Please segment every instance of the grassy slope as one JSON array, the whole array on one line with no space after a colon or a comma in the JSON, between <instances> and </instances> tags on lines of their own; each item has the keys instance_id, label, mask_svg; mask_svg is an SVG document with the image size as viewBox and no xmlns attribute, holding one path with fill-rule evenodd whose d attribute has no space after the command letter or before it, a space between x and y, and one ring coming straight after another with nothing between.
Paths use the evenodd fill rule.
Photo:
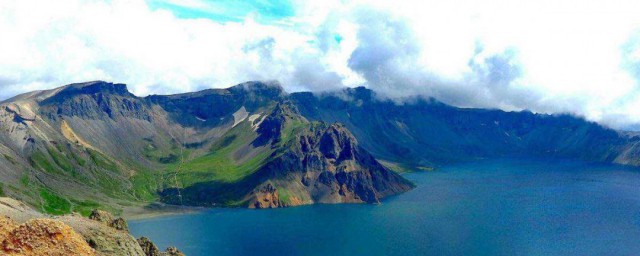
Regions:
<instances>
[{"instance_id":1,"label":"grassy slope","mask_svg":"<svg viewBox=\"0 0 640 256\"><path fill-rule=\"evenodd\" d=\"M200 182L215 181L227 183L231 183L240 180L256 171L267 159L272 152L267 148L260 148L250 149L258 151L256 155L245 160L236 159L235 154L240 150L251 143L257 136L253 130L249 122L242 122L229 131L212 146L208 154L196 158L187 162L182 165L178 163L170 165L168 169L170 175L174 175L176 172L182 186L188 186Z\"/></svg>"},{"instance_id":2,"label":"grassy slope","mask_svg":"<svg viewBox=\"0 0 640 256\"><path fill-rule=\"evenodd\" d=\"M105 194L116 199L135 200L135 192L127 190L121 179L115 179L113 175L120 175L121 171L119 166L101 153L91 149L79 150L61 143L57 143L42 150L35 151L28 159L31 167L38 171L58 176L64 180L75 182L96 188ZM31 198L31 203L37 208L46 213L57 215L77 212L83 215L88 215L92 209L100 208L114 210L109 206L100 204L90 199L90 195L74 195L73 189L63 190L47 187L35 179L33 175L26 171L20 180L20 186L13 189Z\"/></svg>"}]
</instances>

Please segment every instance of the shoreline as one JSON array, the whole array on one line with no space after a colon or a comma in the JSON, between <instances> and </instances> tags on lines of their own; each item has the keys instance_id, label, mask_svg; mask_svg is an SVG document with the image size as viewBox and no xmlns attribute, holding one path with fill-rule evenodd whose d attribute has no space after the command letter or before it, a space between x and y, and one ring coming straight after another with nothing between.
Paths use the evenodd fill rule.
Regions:
<instances>
[{"instance_id":1,"label":"shoreline","mask_svg":"<svg viewBox=\"0 0 640 256\"><path fill-rule=\"evenodd\" d=\"M196 214L205 211L210 208L205 207L189 206L183 206L171 205L155 202L147 205L141 206L135 206L124 208L121 216L128 221L133 221L142 220L175 215L192 214Z\"/></svg>"}]
</instances>

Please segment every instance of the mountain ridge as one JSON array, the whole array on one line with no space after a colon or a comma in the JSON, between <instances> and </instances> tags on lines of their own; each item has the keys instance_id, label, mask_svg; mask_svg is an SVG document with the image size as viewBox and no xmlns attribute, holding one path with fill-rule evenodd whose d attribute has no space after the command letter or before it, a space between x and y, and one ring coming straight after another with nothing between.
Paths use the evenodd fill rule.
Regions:
<instances>
[{"instance_id":1,"label":"mountain ridge","mask_svg":"<svg viewBox=\"0 0 640 256\"><path fill-rule=\"evenodd\" d=\"M84 211L91 205L118 212L127 204L141 205L157 201L178 204L267 208L316 203L360 202L377 203L381 198L411 189L412 185L389 169L399 172L423 169L449 163L485 158L524 156L577 159L588 161L640 165L640 139L634 134L623 133L573 116L535 114L527 111L513 112L494 110L456 108L432 99L417 98L410 103L402 104L378 99L374 91L361 87L320 94L305 92L287 93L278 82L248 82L224 89L209 89L191 93L139 97L129 92L124 84L95 81L73 84L50 90L22 94L0 103L0 170L0 184L6 192L46 211Z\"/></svg>"}]
</instances>

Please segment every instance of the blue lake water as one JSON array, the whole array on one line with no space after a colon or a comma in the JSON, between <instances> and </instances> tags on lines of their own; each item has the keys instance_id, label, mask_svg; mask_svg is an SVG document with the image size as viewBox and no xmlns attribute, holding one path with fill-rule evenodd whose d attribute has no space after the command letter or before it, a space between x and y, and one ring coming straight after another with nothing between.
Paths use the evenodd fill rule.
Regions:
<instances>
[{"instance_id":1,"label":"blue lake water","mask_svg":"<svg viewBox=\"0 0 640 256\"><path fill-rule=\"evenodd\" d=\"M130 222L130 228L135 237L148 236L162 249L171 245L176 246L188 255L460 255L640 255L640 169L616 166L592 165L576 162L548 162L524 160L492 160L443 167L431 172L410 173L404 176L418 185L414 190L385 200L379 205L318 205L269 210L229 209L212 209L201 213L154 218Z\"/></svg>"}]
</instances>

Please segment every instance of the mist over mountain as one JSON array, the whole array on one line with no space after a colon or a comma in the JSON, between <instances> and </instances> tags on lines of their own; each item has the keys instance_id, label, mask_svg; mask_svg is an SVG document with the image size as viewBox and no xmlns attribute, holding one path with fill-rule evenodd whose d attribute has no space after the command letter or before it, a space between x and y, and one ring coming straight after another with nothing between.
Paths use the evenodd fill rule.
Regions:
<instances>
[{"instance_id":1,"label":"mist over mountain","mask_svg":"<svg viewBox=\"0 0 640 256\"><path fill-rule=\"evenodd\" d=\"M127 83L136 96L183 93L224 86L250 80L280 80L287 92L313 91L319 92L364 86L377 92L379 97L401 101L408 97L430 97L457 107L494 108L508 111L521 110L550 114L569 113L619 129L635 129L640 121L639 74L638 70L640 42L638 34L640 19L634 11L634 1L621 1L614 5L602 0L590 0L588 5L570 2L536 1L514 5L495 0L480 3L464 0L450 1L404 1L400 3L380 1L243 1L239 2L143 0L128 1L43 3L30 1L3 1L0 5L4 19L0 19L0 33L12 36L0 43L0 100L19 93L54 88L73 81L79 82L97 79Z\"/></svg>"}]
</instances>

